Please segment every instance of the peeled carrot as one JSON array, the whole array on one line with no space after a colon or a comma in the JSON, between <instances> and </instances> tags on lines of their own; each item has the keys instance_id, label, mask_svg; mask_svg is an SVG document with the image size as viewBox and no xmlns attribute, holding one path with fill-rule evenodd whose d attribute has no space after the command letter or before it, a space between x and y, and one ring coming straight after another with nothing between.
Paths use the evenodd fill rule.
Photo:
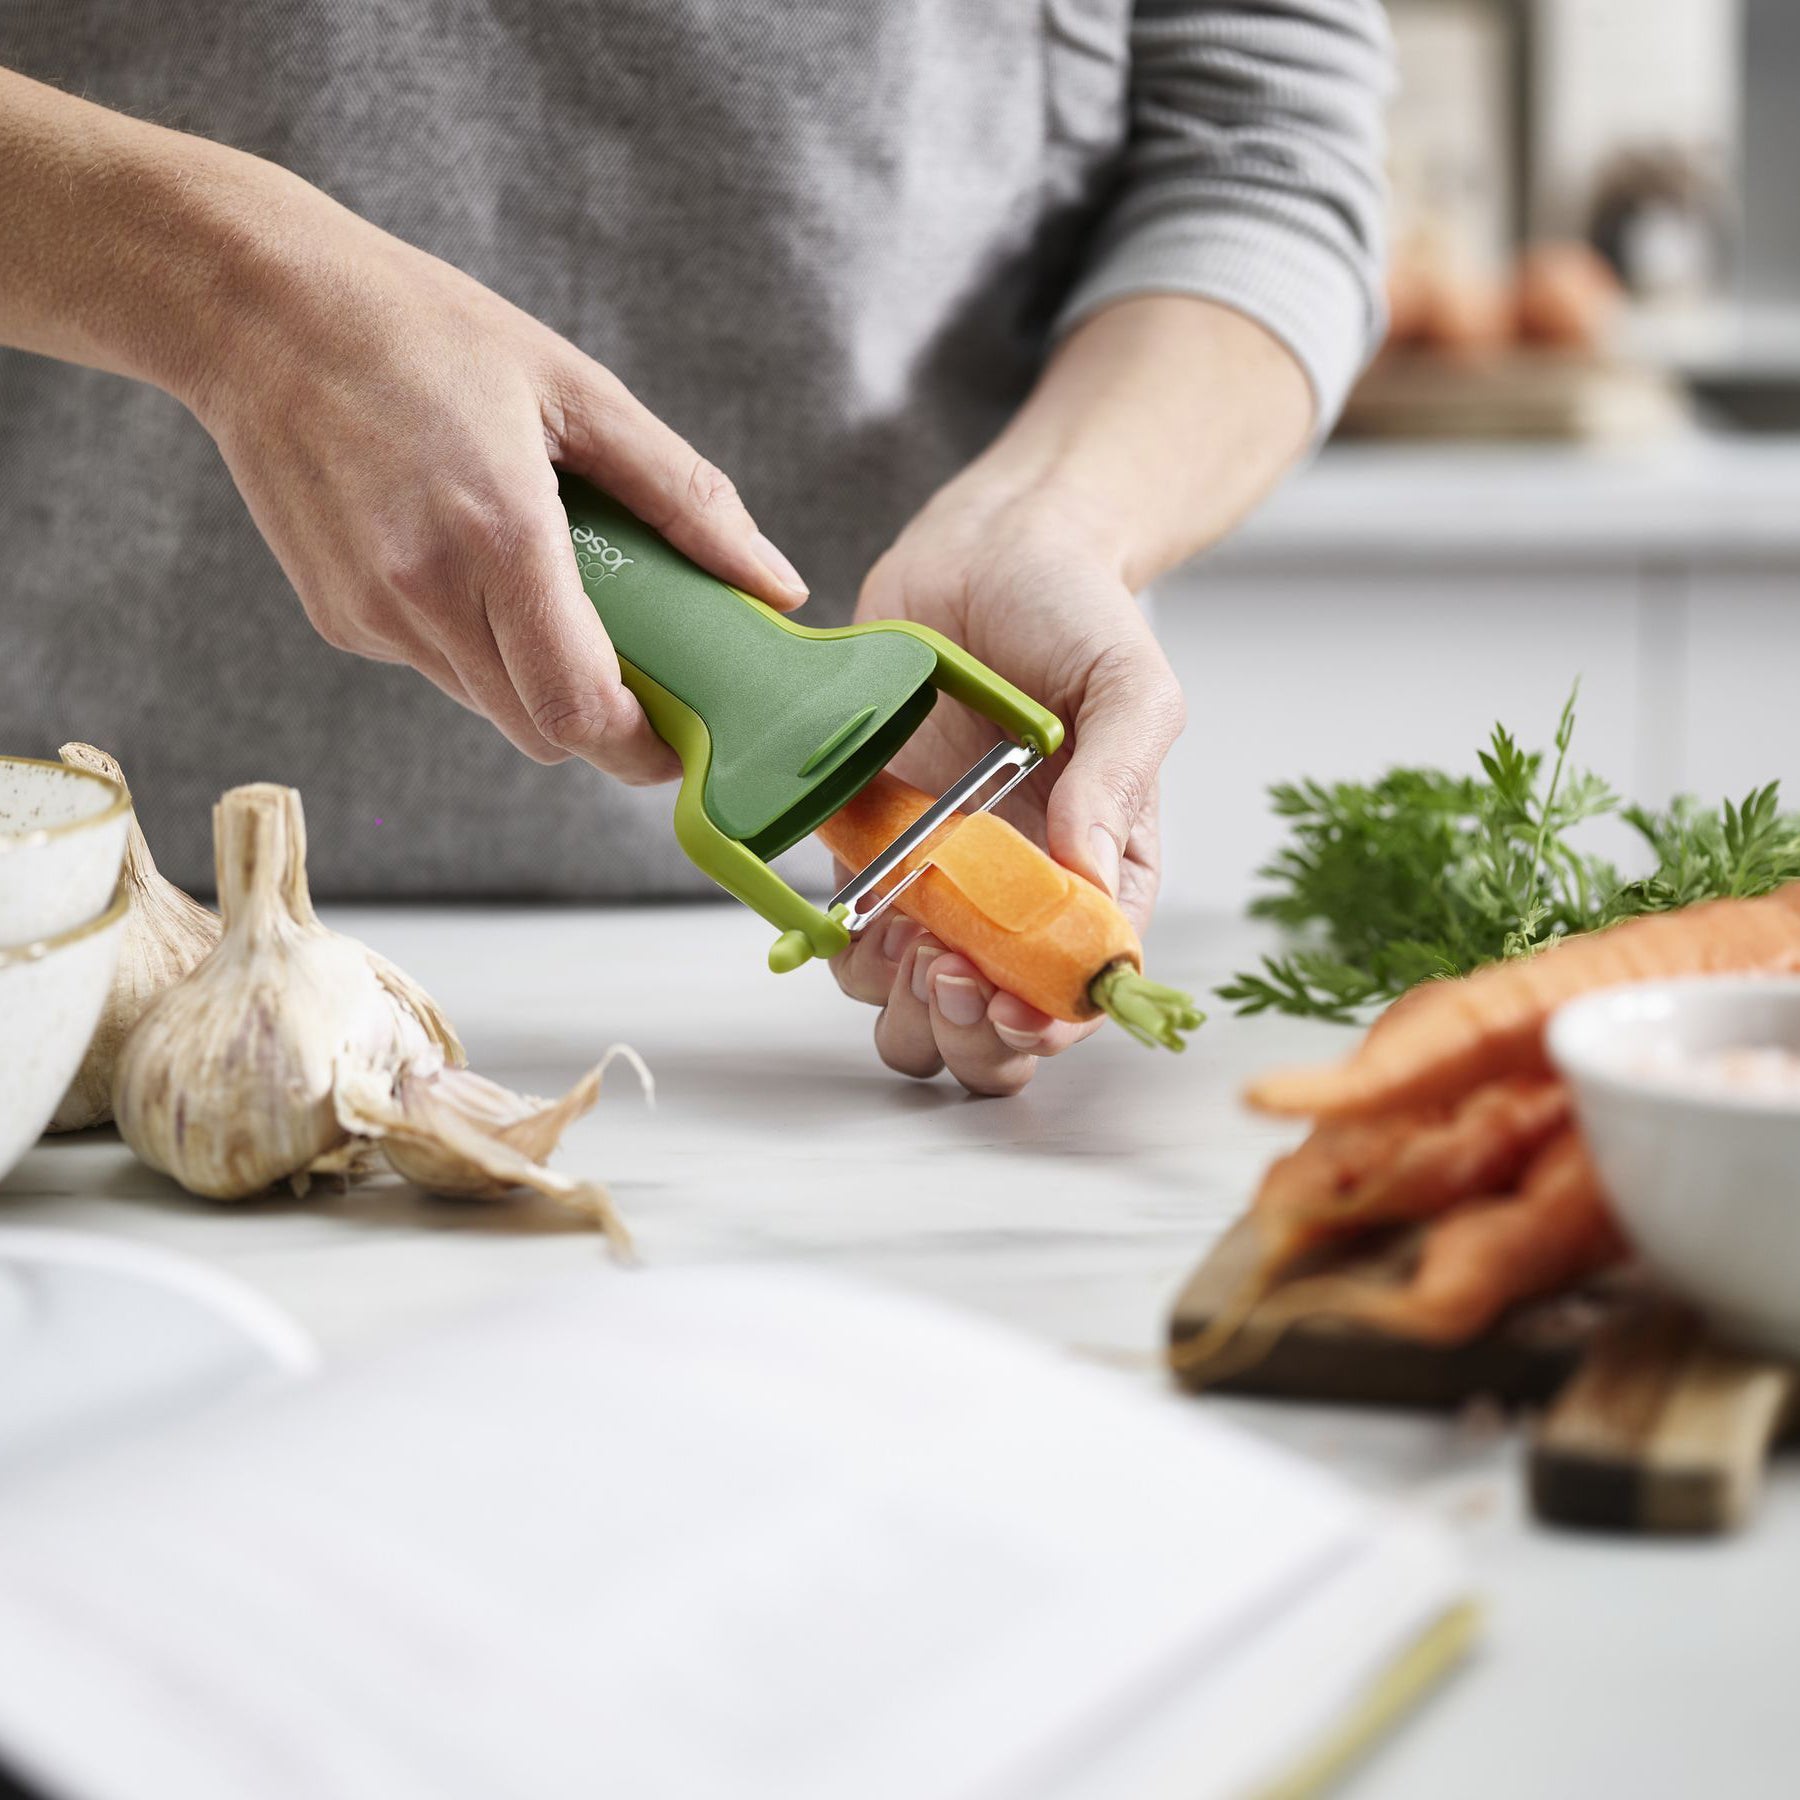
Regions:
<instances>
[{"instance_id":1,"label":"peeled carrot","mask_svg":"<svg viewBox=\"0 0 1800 1800\"><path fill-rule=\"evenodd\" d=\"M1464 1342L1488 1328L1513 1304L1557 1291L1623 1258L1626 1249L1607 1208L1596 1172L1576 1130L1568 1128L1552 1139L1531 1162L1516 1194L1467 1202L1426 1230L1416 1271L1406 1284L1394 1288L1351 1275L1324 1275L1291 1283L1266 1304L1260 1321L1253 1315L1250 1328L1285 1326L1301 1318L1330 1315L1417 1340L1444 1344Z\"/></svg>"},{"instance_id":2,"label":"peeled carrot","mask_svg":"<svg viewBox=\"0 0 1800 1800\"><path fill-rule=\"evenodd\" d=\"M932 864L893 904L971 962L988 980L1057 1019L1077 1023L1105 1013L1146 1044L1184 1049L1183 1034L1204 1020L1189 997L1143 976L1141 943L1129 920L1100 888L1063 866L995 814L961 815L898 873L905 874L922 858ZM932 797L883 772L819 829L817 835L847 866L864 867L933 805Z\"/></svg>"},{"instance_id":3,"label":"peeled carrot","mask_svg":"<svg viewBox=\"0 0 1800 1800\"><path fill-rule=\"evenodd\" d=\"M1254 1204L1264 1248L1262 1275L1265 1281L1316 1245L1369 1228L1425 1219L1475 1195L1490 1195L1509 1188L1539 1149L1568 1123L1571 1102L1559 1082L1521 1076L1479 1088L1450 1112L1389 1114L1377 1120L1330 1123L1319 1126L1303 1145L1271 1167Z\"/></svg>"},{"instance_id":4,"label":"peeled carrot","mask_svg":"<svg viewBox=\"0 0 1800 1800\"><path fill-rule=\"evenodd\" d=\"M1719 899L1665 914L1645 916L1553 945L1533 956L1480 968L1466 978L1425 983L1409 992L1378 1018L1354 1053L1336 1066L1273 1072L1249 1087L1249 1103L1266 1113L1348 1119L1448 1103L1483 1083L1512 1075L1548 1073L1543 1028L1561 1004L1587 991L1638 980L1717 973L1780 973L1800 969L1800 882L1757 899Z\"/></svg>"},{"instance_id":5,"label":"peeled carrot","mask_svg":"<svg viewBox=\"0 0 1800 1800\"><path fill-rule=\"evenodd\" d=\"M1260 1287L1318 1241L1313 1223L1343 1196L1356 1194L1382 1170L1394 1166L1420 1132L1439 1124L1443 1115L1406 1112L1364 1121L1328 1122L1317 1126L1299 1146L1270 1165L1251 1204L1261 1250L1257 1279Z\"/></svg>"}]
</instances>

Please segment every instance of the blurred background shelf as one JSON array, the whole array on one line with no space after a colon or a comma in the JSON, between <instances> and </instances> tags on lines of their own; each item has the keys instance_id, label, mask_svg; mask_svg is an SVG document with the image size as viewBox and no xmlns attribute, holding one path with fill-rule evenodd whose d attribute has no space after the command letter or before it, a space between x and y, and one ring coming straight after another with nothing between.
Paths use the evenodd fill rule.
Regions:
<instances>
[{"instance_id":1,"label":"blurred background shelf","mask_svg":"<svg viewBox=\"0 0 1800 1800\"><path fill-rule=\"evenodd\" d=\"M1800 434L1742 435L1694 432L1653 444L1334 443L1291 481L1225 546L1161 584L1159 621L1169 620L1178 595L1205 596L1232 574L1295 565L1374 560L1400 568L1458 555L1496 559L1524 570L1563 556L1624 562L1647 557L1747 562L1800 557Z\"/></svg>"},{"instance_id":2,"label":"blurred background shelf","mask_svg":"<svg viewBox=\"0 0 1800 1800\"><path fill-rule=\"evenodd\" d=\"M1574 759L1646 802L1690 790L1712 800L1779 777L1800 798L1800 205L1800 5L1793 0L1391 0L1404 88L1392 120L1397 346L1385 352L1349 411L1361 440L1333 442L1226 546L1158 584L1157 627L1188 697L1190 722L1164 780L1166 895L1184 905L1239 907L1280 835L1261 790L1275 779L1366 777L1397 761L1467 768L1496 719L1533 747L1547 743L1572 682L1582 680Z\"/></svg>"}]
</instances>

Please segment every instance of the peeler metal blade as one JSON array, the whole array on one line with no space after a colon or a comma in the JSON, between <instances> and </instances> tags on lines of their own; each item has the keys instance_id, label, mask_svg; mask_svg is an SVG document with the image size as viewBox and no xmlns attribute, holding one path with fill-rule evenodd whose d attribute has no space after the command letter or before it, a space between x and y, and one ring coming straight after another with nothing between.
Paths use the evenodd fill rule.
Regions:
<instances>
[{"instance_id":1,"label":"peeler metal blade","mask_svg":"<svg viewBox=\"0 0 1800 1800\"><path fill-rule=\"evenodd\" d=\"M881 914L932 865L928 857L890 888L877 892L884 880L930 842L965 804L1004 772L1007 778L975 809L976 813L990 811L1043 760L1041 751L1031 746L1004 742L993 748L921 815L919 819L847 883L832 898L827 908L853 936Z\"/></svg>"}]
</instances>

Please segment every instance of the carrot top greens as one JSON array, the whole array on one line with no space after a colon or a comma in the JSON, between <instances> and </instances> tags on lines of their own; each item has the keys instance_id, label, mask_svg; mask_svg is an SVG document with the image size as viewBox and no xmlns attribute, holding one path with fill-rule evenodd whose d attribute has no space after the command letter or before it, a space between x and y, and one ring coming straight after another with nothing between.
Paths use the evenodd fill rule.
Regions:
<instances>
[{"instance_id":1,"label":"carrot top greens","mask_svg":"<svg viewBox=\"0 0 1800 1800\"><path fill-rule=\"evenodd\" d=\"M1460 976L1484 964L1529 954L1560 937L1714 897L1758 895L1800 875L1800 816L1782 813L1775 781L1713 811L1683 797L1662 811L1624 803L1603 780L1569 766L1577 697L1572 691L1555 734L1553 754L1523 751L1510 733L1496 724L1476 775L1455 776L1433 769L1395 768L1371 784L1303 781L1270 789L1276 813L1290 822L1291 839L1259 873L1273 886L1251 903L1251 913L1303 934L1302 945L1217 989L1241 1013L1272 1011L1351 1023L1367 1007L1391 1000L1424 979ZM1653 867L1631 878L1573 841L1582 822L1614 812L1643 839Z\"/></svg>"}]
</instances>

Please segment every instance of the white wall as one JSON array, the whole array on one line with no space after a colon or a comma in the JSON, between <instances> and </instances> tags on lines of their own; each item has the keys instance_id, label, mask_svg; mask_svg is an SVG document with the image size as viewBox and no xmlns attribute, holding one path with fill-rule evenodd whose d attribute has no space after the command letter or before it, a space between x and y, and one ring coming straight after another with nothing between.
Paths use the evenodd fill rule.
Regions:
<instances>
[{"instance_id":1,"label":"white wall","mask_svg":"<svg viewBox=\"0 0 1800 1800\"><path fill-rule=\"evenodd\" d=\"M1547 747L1571 680L1582 678L1574 761L1601 774L1631 797L1660 803L1679 790L1712 800L1782 776L1800 808L1800 566L1761 567L1637 557L1545 561L1533 548L1514 562L1494 555L1328 567L1317 558L1204 563L1166 582L1157 597L1157 627L1188 697L1190 724L1165 774L1166 904L1238 909L1254 888L1254 870L1282 836L1263 791L1275 779L1372 775L1396 761L1470 769L1496 718L1530 747ZM1594 845L1621 856L1632 844L1624 830L1602 827Z\"/></svg>"}]
</instances>

